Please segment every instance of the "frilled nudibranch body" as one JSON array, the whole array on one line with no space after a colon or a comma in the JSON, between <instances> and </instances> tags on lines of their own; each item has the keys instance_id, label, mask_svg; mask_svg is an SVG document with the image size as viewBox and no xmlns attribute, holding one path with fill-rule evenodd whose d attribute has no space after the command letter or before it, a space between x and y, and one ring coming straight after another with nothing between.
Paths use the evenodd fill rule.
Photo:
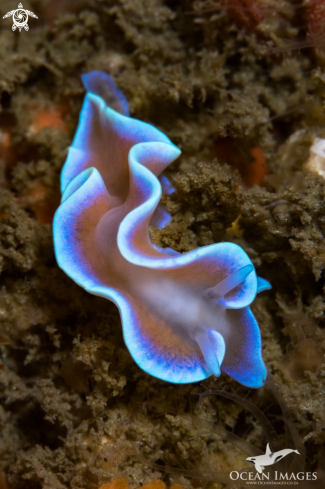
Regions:
<instances>
[{"instance_id":1,"label":"frilled nudibranch body","mask_svg":"<svg viewBox=\"0 0 325 489\"><path fill-rule=\"evenodd\" d=\"M240 247L231 243L219 243L181 254L169 249L159 249L151 243L149 233L150 222L159 227L168 221L168 216L159 205L161 186L158 176L181 153L162 132L150 125L127 116L127 104L123 95L114 85L109 76L98 71L82 76L87 92L82 109L78 128L62 172L61 185L63 194L61 204L54 218L54 238L56 255L59 266L77 283L91 293L111 300L118 306L122 321L125 342L136 363L145 371L158 378L175 383L188 383L202 380L213 374L220 375L220 369L248 387L261 387L266 377L266 371L261 354L261 339L258 325L249 307L258 292L270 287L266 281L258 278L250 259ZM107 97L118 111L106 106Z\"/></svg>"}]
</instances>

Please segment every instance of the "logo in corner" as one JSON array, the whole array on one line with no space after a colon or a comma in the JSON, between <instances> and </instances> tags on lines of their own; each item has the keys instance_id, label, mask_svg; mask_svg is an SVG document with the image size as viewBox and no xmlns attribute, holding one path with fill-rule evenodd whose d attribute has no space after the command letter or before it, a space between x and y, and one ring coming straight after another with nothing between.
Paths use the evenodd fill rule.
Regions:
<instances>
[{"instance_id":1,"label":"logo in corner","mask_svg":"<svg viewBox=\"0 0 325 489\"><path fill-rule=\"evenodd\" d=\"M6 13L3 17L3 19L7 18L11 16L12 16L13 20L12 30L14 31L18 28L20 33L22 29L23 28L27 31L29 30L28 21L28 17L30 16L37 19L39 18L32 12L28 10L23 9L23 7L22 3L19 3L18 8L9 12Z\"/></svg>"},{"instance_id":2,"label":"logo in corner","mask_svg":"<svg viewBox=\"0 0 325 489\"><path fill-rule=\"evenodd\" d=\"M286 449L281 450L277 452L272 453L270 449L269 444L267 444L266 451L264 455L246 458L246 460L254 465L258 473L262 473L266 465L267 466L273 465L281 460L288 455L292 453L300 454L298 450Z\"/></svg>"}]
</instances>

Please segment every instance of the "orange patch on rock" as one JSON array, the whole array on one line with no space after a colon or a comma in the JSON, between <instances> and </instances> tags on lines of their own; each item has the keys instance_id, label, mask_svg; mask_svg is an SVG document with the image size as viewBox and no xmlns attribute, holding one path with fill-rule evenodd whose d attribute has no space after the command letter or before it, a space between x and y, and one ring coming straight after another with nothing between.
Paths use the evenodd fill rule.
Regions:
<instances>
[{"instance_id":1,"label":"orange patch on rock","mask_svg":"<svg viewBox=\"0 0 325 489\"><path fill-rule=\"evenodd\" d=\"M42 186L38 186L30 189L25 193L25 195L36 201L38 201L44 199L47 194L48 190L46 187Z\"/></svg>"},{"instance_id":2,"label":"orange patch on rock","mask_svg":"<svg viewBox=\"0 0 325 489\"><path fill-rule=\"evenodd\" d=\"M264 155L261 147L255 147L251 148L250 153L254 160L250 163L246 153L245 153L237 141L229 138L225 138L216 142L215 148L215 152L219 161L222 163L226 163L239 172L243 182L246 186L251 187L255 185L263 186L264 177L269 173L266 163L266 159Z\"/></svg>"},{"instance_id":3,"label":"orange patch on rock","mask_svg":"<svg viewBox=\"0 0 325 489\"><path fill-rule=\"evenodd\" d=\"M12 137L9 131L10 130L6 130L2 129L1 131L0 129L0 154L5 163L5 167L7 168L11 166L15 160L15 154L11 146L12 141ZM6 179L4 175L4 179L0 179L0 187L5 187L6 185Z\"/></svg>"},{"instance_id":4,"label":"orange patch on rock","mask_svg":"<svg viewBox=\"0 0 325 489\"><path fill-rule=\"evenodd\" d=\"M308 21L309 39L306 39L312 41L312 45L314 48L314 53L317 61L321 66L325 66L325 0L314 0L306 3L307 15Z\"/></svg>"},{"instance_id":5,"label":"orange patch on rock","mask_svg":"<svg viewBox=\"0 0 325 489\"><path fill-rule=\"evenodd\" d=\"M66 132L66 126L62 118L61 112L55 108L45 109L38 111L30 127L29 132L32 135L37 133L46 127L51 127L55 129L60 129Z\"/></svg>"},{"instance_id":6,"label":"orange patch on rock","mask_svg":"<svg viewBox=\"0 0 325 489\"><path fill-rule=\"evenodd\" d=\"M147 484L143 485L141 489L165 489L165 484L162 480L156 479L153 480Z\"/></svg>"},{"instance_id":7,"label":"orange patch on rock","mask_svg":"<svg viewBox=\"0 0 325 489\"><path fill-rule=\"evenodd\" d=\"M128 482L127 478L121 477L119 478L118 478L109 483L104 484L98 489L129 489Z\"/></svg>"},{"instance_id":8,"label":"orange patch on rock","mask_svg":"<svg viewBox=\"0 0 325 489\"><path fill-rule=\"evenodd\" d=\"M306 2L308 21L308 25L309 29L312 34L319 33L324 31L325 23L324 19L325 17L325 0L319 0L307 3Z\"/></svg>"},{"instance_id":9,"label":"orange patch on rock","mask_svg":"<svg viewBox=\"0 0 325 489\"><path fill-rule=\"evenodd\" d=\"M28 205L33 211L37 220L40 224L50 224L53 220L54 215L56 210L60 204L60 195L58 191L54 192L42 185L29 189L22 195L22 200L27 201Z\"/></svg>"},{"instance_id":10,"label":"orange patch on rock","mask_svg":"<svg viewBox=\"0 0 325 489\"><path fill-rule=\"evenodd\" d=\"M263 16L262 11L257 4L256 0L228 0L229 8L237 22L238 23L247 27L252 30L263 20Z\"/></svg>"},{"instance_id":11,"label":"orange patch on rock","mask_svg":"<svg viewBox=\"0 0 325 489\"><path fill-rule=\"evenodd\" d=\"M8 486L6 482L4 477L0 471L0 489L8 489ZM3 365L1 365L1 368L3 368Z\"/></svg>"},{"instance_id":12,"label":"orange patch on rock","mask_svg":"<svg viewBox=\"0 0 325 489\"><path fill-rule=\"evenodd\" d=\"M252 156L254 157L254 162L247 166L246 175L246 183L250 186L257 185L262 186L263 184L264 177L268 174L268 170L266 166L266 159L262 151L261 147L254 147L251 151Z\"/></svg>"},{"instance_id":13,"label":"orange patch on rock","mask_svg":"<svg viewBox=\"0 0 325 489\"><path fill-rule=\"evenodd\" d=\"M52 198L45 202L36 204L33 206L33 210L35 214L37 221L41 224L48 224L52 223L56 210L60 204L60 198L55 196L52 196Z\"/></svg>"},{"instance_id":14,"label":"orange patch on rock","mask_svg":"<svg viewBox=\"0 0 325 489\"><path fill-rule=\"evenodd\" d=\"M10 146L11 140L11 135L8 131L4 131L0 130L0 148L1 152L8 150Z\"/></svg>"}]
</instances>

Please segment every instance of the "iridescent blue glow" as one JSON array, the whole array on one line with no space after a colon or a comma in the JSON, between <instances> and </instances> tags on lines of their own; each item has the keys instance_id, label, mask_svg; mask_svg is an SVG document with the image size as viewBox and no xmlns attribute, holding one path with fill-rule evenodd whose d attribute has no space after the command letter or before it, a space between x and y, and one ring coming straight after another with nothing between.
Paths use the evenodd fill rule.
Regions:
<instances>
[{"instance_id":1,"label":"iridescent blue glow","mask_svg":"<svg viewBox=\"0 0 325 489\"><path fill-rule=\"evenodd\" d=\"M87 92L93 93L99 96L104 100L105 104L113 109L118 112L124 115L129 116L129 109L127 100L122 91L118 89L118 88L112 78L107 74L103 72L99 71L95 71L82 75L82 81L85 88Z\"/></svg>"},{"instance_id":2,"label":"iridescent blue glow","mask_svg":"<svg viewBox=\"0 0 325 489\"><path fill-rule=\"evenodd\" d=\"M257 323L249 307L258 292L271 287L266 281L257 277L253 264L243 249L232 243L218 243L182 254L168 248L164 249L151 244L148 225L162 227L170 222L170 215L159 205L162 189L169 194L174 191L168 180L158 175L181 154L165 135L152 126L123 115L106 106L104 100L112 100L126 114L126 100L109 76L98 71L83 76L84 84L91 92L86 95L80 117L79 126L61 175L62 200L54 220L54 243L58 264L74 281L91 293L113 301L119 307L125 342L133 358L143 370L156 377L174 383L196 382L223 371L244 385L257 388L264 384L266 371L261 352L261 338Z\"/></svg>"},{"instance_id":3,"label":"iridescent blue glow","mask_svg":"<svg viewBox=\"0 0 325 489\"><path fill-rule=\"evenodd\" d=\"M163 192L169 195L173 194L175 192L175 188L174 187L171 183L169 179L164 175L160 175L159 178L158 178L161 185L162 189Z\"/></svg>"}]
</instances>

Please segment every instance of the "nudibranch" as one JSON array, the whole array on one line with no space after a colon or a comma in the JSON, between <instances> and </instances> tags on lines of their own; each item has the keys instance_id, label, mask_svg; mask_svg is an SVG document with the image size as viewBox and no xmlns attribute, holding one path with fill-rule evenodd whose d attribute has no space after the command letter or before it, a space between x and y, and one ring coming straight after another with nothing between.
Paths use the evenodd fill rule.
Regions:
<instances>
[{"instance_id":1,"label":"nudibranch","mask_svg":"<svg viewBox=\"0 0 325 489\"><path fill-rule=\"evenodd\" d=\"M167 180L158 178L165 168L180 155L180 150L161 132L150 124L129 117L126 99L107 74L100 72L93 72L82 76L87 91L82 108L78 127L61 174L62 200L54 219L54 244L58 264L75 282L91 293L113 301L120 310L125 343L135 361L146 373L172 383L187 383L200 381L212 375L219 376L222 370L245 386L257 388L263 385L266 378L266 370L262 357L261 337L258 325L249 307L258 292L271 287L266 281L257 277L253 264L242 248L235 244L226 242L210 245L182 254L170 249L159 248L151 243L148 224L155 222L155 226L164 225L169 218L159 205L162 181L169 192L173 191ZM107 105L110 100L117 110Z\"/></svg>"}]
</instances>

